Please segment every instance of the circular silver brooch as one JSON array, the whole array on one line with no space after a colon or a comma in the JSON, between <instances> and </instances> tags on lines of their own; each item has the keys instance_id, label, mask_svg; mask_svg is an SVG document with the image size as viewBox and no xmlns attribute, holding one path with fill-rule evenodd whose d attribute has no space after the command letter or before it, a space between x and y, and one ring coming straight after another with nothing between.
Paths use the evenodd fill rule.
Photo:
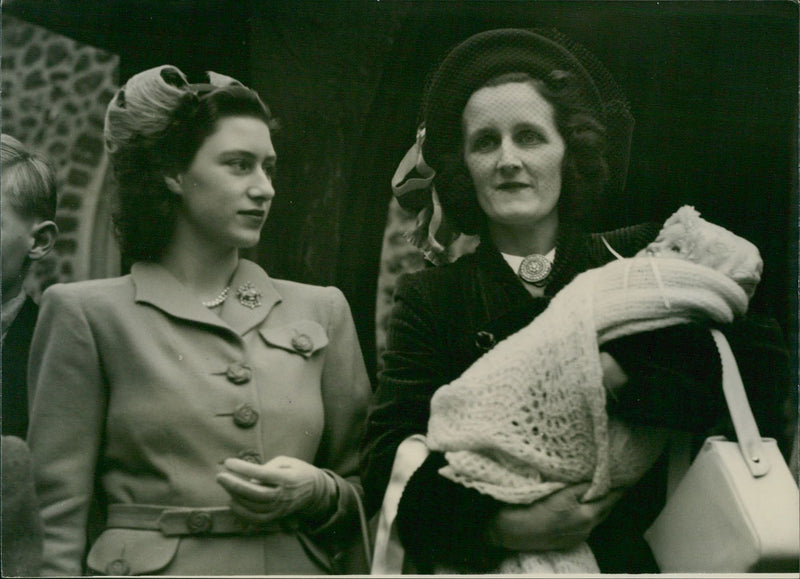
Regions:
<instances>
[{"instance_id":1,"label":"circular silver brooch","mask_svg":"<svg viewBox=\"0 0 800 579\"><path fill-rule=\"evenodd\" d=\"M543 255L539 254L533 254L524 258L519 268L518 274L520 278L527 282L537 286L543 286L551 272L552 268L551 262Z\"/></svg>"}]
</instances>

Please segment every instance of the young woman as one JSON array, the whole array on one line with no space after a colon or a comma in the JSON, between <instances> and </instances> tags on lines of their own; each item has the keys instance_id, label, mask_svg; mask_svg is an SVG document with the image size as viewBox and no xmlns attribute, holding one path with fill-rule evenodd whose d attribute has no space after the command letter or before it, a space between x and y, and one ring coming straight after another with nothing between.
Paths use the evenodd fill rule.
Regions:
<instances>
[{"instance_id":1,"label":"young woman","mask_svg":"<svg viewBox=\"0 0 800 579\"><path fill-rule=\"evenodd\" d=\"M43 573L50 575L105 574L255 575L331 573L331 560L358 529L357 447L370 388L349 308L340 291L270 278L260 266L239 257L239 249L255 246L275 194L273 182L277 158L271 137L273 119L256 93L230 78L211 73L206 84L189 84L181 70L167 64L135 75L117 93L108 107L105 128L106 145L119 185L119 209L115 219L123 253L133 264L129 276L54 286L46 290L32 348L30 375L35 397L29 434L45 532ZM87 545L87 532L99 511L101 534Z\"/></svg>"}]
</instances>

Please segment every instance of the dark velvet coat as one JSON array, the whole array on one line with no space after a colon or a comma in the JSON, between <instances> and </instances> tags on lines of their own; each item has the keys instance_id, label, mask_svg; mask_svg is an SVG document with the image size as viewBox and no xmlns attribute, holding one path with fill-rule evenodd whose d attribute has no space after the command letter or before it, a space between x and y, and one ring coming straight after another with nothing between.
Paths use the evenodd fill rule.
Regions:
<instances>
[{"instance_id":1,"label":"dark velvet coat","mask_svg":"<svg viewBox=\"0 0 800 579\"><path fill-rule=\"evenodd\" d=\"M10 326L2 345L2 434L16 436L25 440L28 426L28 404L27 381L26 377L29 357L29 350L38 314L38 307L31 297L27 297L22 307Z\"/></svg>"},{"instance_id":2,"label":"dark velvet coat","mask_svg":"<svg viewBox=\"0 0 800 579\"><path fill-rule=\"evenodd\" d=\"M532 298L491 242L484 241L475 252L448 266L431 268L400 278L375 399L369 413L365 439L362 446L362 475L370 514L380 507L398 444L413 433L426 433L431 397L439 386L453 381L490 347L523 327L544 310L552 296L579 273L615 259L597 234L590 235L562 226L552 276L544 298ZM603 346L627 372L630 381L615 400L609 399L609 413L631 422L672 427L703 434L722 422L727 413L722 393L720 358L706 328L687 324L616 340ZM437 563L477 573L492 569L506 554L487 545L484 531L489 520L503 504L439 476L436 470L444 464L443 454L433 453L408 482L399 506L397 524L407 554L420 572L429 573ZM617 503L611 515L595 529L589 541L603 573L658 572L642 534L663 506L666 482L666 456L662 459ZM725 328L738 362L764 436L782 437L781 406L789 387L789 362L777 324L752 317ZM602 234L621 255L629 257L654 239L659 227L645 224Z\"/></svg>"}]
</instances>

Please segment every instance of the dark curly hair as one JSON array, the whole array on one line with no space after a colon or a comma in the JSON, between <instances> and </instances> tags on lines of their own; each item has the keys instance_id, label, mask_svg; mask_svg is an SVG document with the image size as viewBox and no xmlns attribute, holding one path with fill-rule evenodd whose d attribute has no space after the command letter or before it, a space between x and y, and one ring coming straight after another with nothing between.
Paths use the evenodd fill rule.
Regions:
<instances>
[{"instance_id":1,"label":"dark curly hair","mask_svg":"<svg viewBox=\"0 0 800 579\"><path fill-rule=\"evenodd\" d=\"M574 76L567 71L554 70L545 79L536 79L524 72L501 74L487 81L482 87L497 86L510 83L530 82L553 107L556 127L565 142L565 152L562 168L562 187L558 205L560 219L565 221L578 222L584 221L590 212L592 204L600 196L609 177L609 169L605 154L607 146L606 129L593 110L586 106L586 100L574 81ZM487 218L479 204L473 182L464 161L463 148L451 153L442 154L435 179L436 188L444 211L462 232L469 234L482 234L487 226ZM451 143L463 143L463 137L460 133Z\"/></svg>"},{"instance_id":2,"label":"dark curly hair","mask_svg":"<svg viewBox=\"0 0 800 579\"><path fill-rule=\"evenodd\" d=\"M160 110L165 110L163 123L154 129L152 102L149 109L132 107L131 87L121 89L110 106L106 122L106 143L117 183L116 204L113 219L123 259L129 262L159 260L171 240L180 199L166 187L165 176L188 168L205 139L214 133L220 120L232 116L247 116L262 120L272 129L276 128L275 120L256 92L238 83L220 87L209 85L188 85L180 72L173 67L164 67L159 71L161 79L179 90L172 93L162 92L154 94L152 90L139 100L162 100Z\"/></svg>"}]
</instances>

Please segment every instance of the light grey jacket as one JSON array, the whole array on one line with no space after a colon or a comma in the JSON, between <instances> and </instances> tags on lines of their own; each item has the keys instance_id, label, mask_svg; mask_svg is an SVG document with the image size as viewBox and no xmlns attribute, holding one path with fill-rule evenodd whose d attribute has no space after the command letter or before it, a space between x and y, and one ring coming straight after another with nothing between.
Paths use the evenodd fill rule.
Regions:
<instances>
[{"instance_id":1,"label":"light grey jacket","mask_svg":"<svg viewBox=\"0 0 800 579\"><path fill-rule=\"evenodd\" d=\"M225 507L230 497L214 480L225 458L241 456L265 462L278 454L296 457L338 474L339 511L320 528L302 532L284 531L252 536L165 537L159 531L107 530L93 546L91 571L95 573L124 568L131 573L200 575L328 573L329 569L305 544L309 535L322 542L332 538L342 540L357 514L352 490L362 493L357 473L357 451L370 388L349 307L341 291L272 279L253 262L241 261L232 281L232 291L217 316L189 294L185 287L164 268L154 263L135 263L130 275L112 279L55 285L45 291L32 346L30 372L32 415L29 436L45 533L43 574L70 575L82 573L89 509L95 481L109 504L147 504L192 507ZM236 299L235 290L248 281L260 293L261 305L251 309Z\"/></svg>"}]
</instances>

